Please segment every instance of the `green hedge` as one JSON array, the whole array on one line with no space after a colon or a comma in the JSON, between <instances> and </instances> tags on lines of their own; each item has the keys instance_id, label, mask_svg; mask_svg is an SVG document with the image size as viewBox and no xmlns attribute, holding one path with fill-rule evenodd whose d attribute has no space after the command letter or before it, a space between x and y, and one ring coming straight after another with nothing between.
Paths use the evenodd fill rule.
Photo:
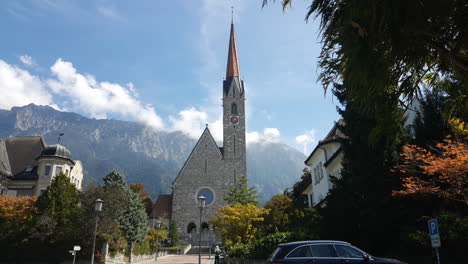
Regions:
<instances>
[{"instance_id":1,"label":"green hedge","mask_svg":"<svg viewBox=\"0 0 468 264\"><path fill-rule=\"evenodd\" d=\"M251 243L247 244L242 244L238 243L228 248L228 254L230 258L256 259L265 259L269 257L276 248L278 244L283 243L289 242L294 240L294 234L290 232L275 232L277 233L270 234L255 241Z\"/></svg>"}]
</instances>

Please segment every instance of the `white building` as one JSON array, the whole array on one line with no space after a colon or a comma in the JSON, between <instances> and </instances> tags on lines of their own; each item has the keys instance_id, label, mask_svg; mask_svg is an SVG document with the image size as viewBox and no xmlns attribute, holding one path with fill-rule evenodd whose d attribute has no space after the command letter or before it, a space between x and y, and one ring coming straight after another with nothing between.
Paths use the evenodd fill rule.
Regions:
<instances>
[{"instance_id":1,"label":"white building","mask_svg":"<svg viewBox=\"0 0 468 264\"><path fill-rule=\"evenodd\" d=\"M343 156L344 155L341 147L343 139L345 138L344 134L338 129L339 126L344 124L343 120L339 120L333 127L324 139L320 141L306 160L304 163L310 167L312 178L312 183L304 190L303 194L307 195L308 199L308 205L311 207L320 206L328 194L329 190L333 187L331 176L339 178L341 177L340 171L341 172Z\"/></svg>"},{"instance_id":2,"label":"white building","mask_svg":"<svg viewBox=\"0 0 468 264\"><path fill-rule=\"evenodd\" d=\"M2 151L2 144L0 144L0 153L6 153L7 155L2 155L2 163L5 171L10 171L1 184L5 188L7 189L6 194L14 196L38 196L49 186L54 176L62 172L69 177L71 182L80 190L82 185L83 175L83 168L80 160L72 160L70 151L64 146L59 144L47 146L41 137L37 136L29 137L12 137L5 140Z\"/></svg>"}]
</instances>

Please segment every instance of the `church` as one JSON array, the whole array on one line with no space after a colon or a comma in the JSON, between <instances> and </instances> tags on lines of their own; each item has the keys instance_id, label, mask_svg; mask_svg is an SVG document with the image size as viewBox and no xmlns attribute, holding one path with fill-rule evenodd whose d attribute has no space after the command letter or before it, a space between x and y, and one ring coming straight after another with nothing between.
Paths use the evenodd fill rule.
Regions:
<instances>
[{"instance_id":1,"label":"church","mask_svg":"<svg viewBox=\"0 0 468 264\"><path fill-rule=\"evenodd\" d=\"M208 245L215 237L209 222L212 215L216 213L219 208L228 204L223 200L230 188L240 179L246 176L245 96L244 85L241 79L234 28L234 24L231 22L226 75L222 87L223 127L223 147L218 146L207 126L180 171L173 183L171 199L171 219L176 222L179 234L179 240L181 244L187 244L198 245L199 232L202 232L202 245ZM203 211L202 223L200 227L200 212L197 197L204 196L206 200L206 206Z\"/></svg>"}]
</instances>

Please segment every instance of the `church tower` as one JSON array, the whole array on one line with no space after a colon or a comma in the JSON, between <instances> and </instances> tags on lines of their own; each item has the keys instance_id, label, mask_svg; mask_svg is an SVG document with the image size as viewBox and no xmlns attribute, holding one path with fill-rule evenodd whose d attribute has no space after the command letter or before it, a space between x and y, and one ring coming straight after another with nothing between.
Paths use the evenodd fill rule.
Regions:
<instances>
[{"instance_id":1,"label":"church tower","mask_svg":"<svg viewBox=\"0 0 468 264\"><path fill-rule=\"evenodd\" d=\"M226 76L223 85L223 140L224 144L223 149L223 155L225 162L225 173L228 173L233 183L237 183L240 178L246 176L246 151L245 128L245 93L243 81L241 79L236 43L235 37L234 24L231 22L230 36L228 52L228 56L226 72Z\"/></svg>"},{"instance_id":2,"label":"church tower","mask_svg":"<svg viewBox=\"0 0 468 264\"><path fill-rule=\"evenodd\" d=\"M230 188L242 178L246 176L246 152L245 129L245 95L243 82L241 79L235 37L234 26L232 22L231 26L226 74L222 89L223 111L223 147L219 147L212 135L208 126L205 129L172 185L172 194L166 203L171 203L171 218L178 226L180 243L198 245L200 234L203 246L216 238L210 223L211 216L217 213L219 208L228 205L224 199ZM206 202L200 222L200 212L197 198L201 196L206 197Z\"/></svg>"}]
</instances>

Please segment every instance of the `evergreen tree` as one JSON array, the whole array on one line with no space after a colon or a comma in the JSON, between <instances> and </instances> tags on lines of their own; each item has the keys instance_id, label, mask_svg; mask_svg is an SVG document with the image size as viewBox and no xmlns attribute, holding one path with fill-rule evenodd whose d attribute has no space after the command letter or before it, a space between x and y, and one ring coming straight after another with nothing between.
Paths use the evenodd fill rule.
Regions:
<instances>
[{"instance_id":1,"label":"evergreen tree","mask_svg":"<svg viewBox=\"0 0 468 264\"><path fill-rule=\"evenodd\" d=\"M260 197L257 195L257 191L255 187L248 187L247 178L248 177L242 177L238 183L228 190L228 194L224 197L224 199L229 205L233 205L237 203L244 205L251 204L258 206L259 202L256 200Z\"/></svg>"},{"instance_id":2,"label":"evergreen tree","mask_svg":"<svg viewBox=\"0 0 468 264\"><path fill-rule=\"evenodd\" d=\"M151 214L153 210L153 202L150 197L149 193L145 190L144 184L140 183L133 183L135 184L130 184L130 188L131 190L139 195L140 199L143 203L145 205L145 209L149 219L150 216L151 218Z\"/></svg>"},{"instance_id":3,"label":"evergreen tree","mask_svg":"<svg viewBox=\"0 0 468 264\"><path fill-rule=\"evenodd\" d=\"M388 238L394 237L396 226L395 211L392 211L392 187L397 183L398 179L390 174L390 170L397 162L400 149L404 143L403 112L397 106L397 101L390 98L381 98L382 107L386 107L389 114L387 122L391 123L392 130L384 131L378 141L374 141L370 144L371 134L377 123L374 116L362 110L356 102L349 99L348 93L342 87L336 86L336 96L345 109L338 109L346 124L339 129L349 138L342 145L344 153L343 167L341 171L341 179L333 179L334 187L330 192L325 203L325 207L320 210L322 216L321 239L339 239L351 242L377 253L383 253L392 241Z\"/></svg>"},{"instance_id":4,"label":"evergreen tree","mask_svg":"<svg viewBox=\"0 0 468 264\"><path fill-rule=\"evenodd\" d=\"M122 213L118 218L121 230L128 242L132 243L135 242L139 242L143 241L147 233L148 225L148 221L146 212L145 207L138 195L129 189L128 189L126 193L128 198L128 203Z\"/></svg>"},{"instance_id":5,"label":"evergreen tree","mask_svg":"<svg viewBox=\"0 0 468 264\"><path fill-rule=\"evenodd\" d=\"M109 186L114 185L124 187L122 188L127 187L127 182L126 184L125 176L119 173L114 170L113 170L103 178L104 184L104 186Z\"/></svg>"},{"instance_id":6,"label":"evergreen tree","mask_svg":"<svg viewBox=\"0 0 468 264\"><path fill-rule=\"evenodd\" d=\"M178 246L179 244L179 237L177 227L176 221L172 220L170 222L169 234L169 238L171 246Z\"/></svg>"},{"instance_id":7,"label":"evergreen tree","mask_svg":"<svg viewBox=\"0 0 468 264\"><path fill-rule=\"evenodd\" d=\"M115 171L112 171L103 178L104 182L103 191L101 194L106 198L102 198L106 204L103 207L103 211L101 215L101 221L106 222L100 230L111 236L114 241L117 241L121 235L125 238L128 243L130 255L133 248L133 243L143 241L146 236L148 229L148 218L145 206L141 200L139 194L131 190L127 184L123 175ZM93 197L94 199L99 197Z\"/></svg>"}]
</instances>

